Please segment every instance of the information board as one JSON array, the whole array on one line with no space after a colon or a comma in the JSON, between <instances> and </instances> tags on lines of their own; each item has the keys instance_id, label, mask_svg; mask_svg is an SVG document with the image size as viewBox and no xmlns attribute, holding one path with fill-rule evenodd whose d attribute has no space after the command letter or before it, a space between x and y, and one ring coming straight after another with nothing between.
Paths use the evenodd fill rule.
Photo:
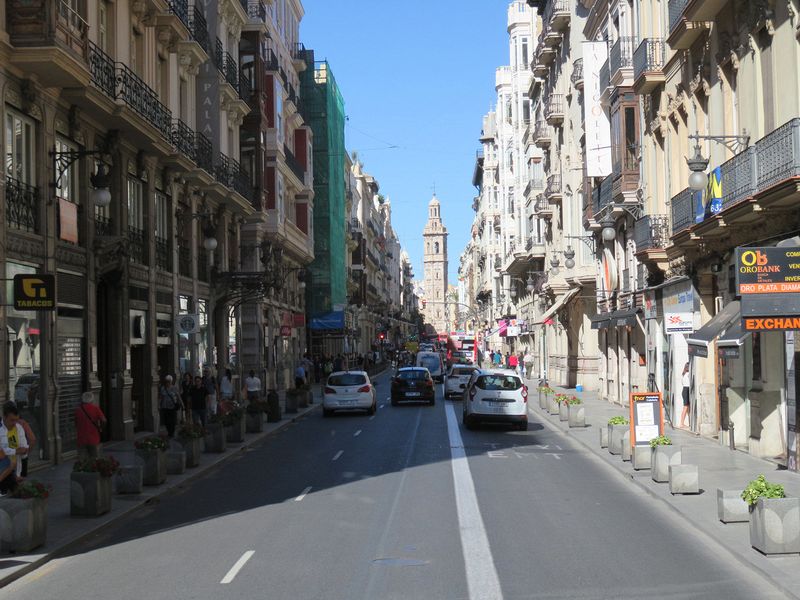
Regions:
<instances>
[{"instance_id":1,"label":"information board","mask_svg":"<svg viewBox=\"0 0 800 600\"><path fill-rule=\"evenodd\" d=\"M642 446L649 445L650 440L662 435L664 430L662 396L660 392L635 392L630 394L630 412L631 446Z\"/></svg>"},{"instance_id":2,"label":"information board","mask_svg":"<svg viewBox=\"0 0 800 600\"><path fill-rule=\"evenodd\" d=\"M736 281L740 295L755 294L800 293L800 248L794 247L767 247L753 248L737 247L736 252Z\"/></svg>"}]
</instances>

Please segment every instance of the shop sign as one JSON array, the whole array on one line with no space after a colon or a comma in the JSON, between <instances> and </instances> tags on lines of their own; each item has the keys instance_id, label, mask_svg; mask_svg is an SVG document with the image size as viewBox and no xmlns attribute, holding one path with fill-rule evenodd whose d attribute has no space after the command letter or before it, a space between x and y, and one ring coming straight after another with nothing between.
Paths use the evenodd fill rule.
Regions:
<instances>
[{"instance_id":1,"label":"shop sign","mask_svg":"<svg viewBox=\"0 0 800 600\"><path fill-rule=\"evenodd\" d=\"M738 247L736 251L736 273L738 290L740 295L753 294L800 293L800 247L774 247L746 248Z\"/></svg>"},{"instance_id":2,"label":"shop sign","mask_svg":"<svg viewBox=\"0 0 800 600\"><path fill-rule=\"evenodd\" d=\"M191 334L199 332L199 316L195 314L179 314L175 320L175 326L178 334Z\"/></svg>"},{"instance_id":3,"label":"shop sign","mask_svg":"<svg viewBox=\"0 0 800 600\"><path fill-rule=\"evenodd\" d=\"M637 446L647 446L651 440L663 434L664 428L662 395L658 392L630 393L630 404L631 444Z\"/></svg>"},{"instance_id":4,"label":"shop sign","mask_svg":"<svg viewBox=\"0 0 800 600\"><path fill-rule=\"evenodd\" d=\"M59 238L69 243L78 244L78 205L65 199L59 198Z\"/></svg>"},{"instance_id":5,"label":"shop sign","mask_svg":"<svg viewBox=\"0 0 800 600\"><path fill-rule=\"evenodd\" d=\"M28 310L55 310L55 276L52 274L16 274L14 277L14 309L23 311Z\"/></svg>"},{"instance_id":6,"label":"shop sign","mask_svg":"<svg viewBox=\"0 0 800 600\"><path fill-rule=\"evenodd\" d=\"M283 337L290 337L291 335L292 327L290 326L282 325L280 328L280 335Z\"/></svg>"},{"instance_id":7,"label":"shop sign","mask_svg":"<svg viewBox=\"0 0 800 600\"><path fill-rule=\"evenodd\" d=\"M651 319L657 319L657 313L656 294L654 290L644 291L644 317L646 320Z\"/></svg>"},{"instance_id":8,"label":"shop sign","mask_svg":"<svg viewBox=\"0 0 800 600\"><path fill-rule=\"evenodd\" d=\"M690 333L694 331L694 292L691 281L689 280L671 286L670 293L664 292L663 302L664 306L664 316L665 330L667 334L676 333Z\"/></svg>"},{"instance_id":9,"label":"shop sign","mask_svg":"<svg viewBox=\"0 0 800 600\"><path fill-rule=\"evenodd\" d=\"M742 319L743 328L748 331L773 331L800 330L800 316L781 316L777 317L748 317Z\"/></svg>"},{"instance_id":10,"label":"shop sign","mask_svg":"<svg viewBox=\"0 0 800 600\"><path fill-rule=\"evenodd\" d=\"M718 349L718 354L719 358L728 359L738 359L740 356L740 348L737 346L719 346Z\"/></svg>"},{"instance_id":11,"label":"shop sign","mask_svg":"<svg viewBox=\"0 0 800 600\"><path fill-rule=\"evenodd\" d=\"M296 328L300 328L305 326L305 313L293 313L293 326Z\"/></svg>"}]
</instances>

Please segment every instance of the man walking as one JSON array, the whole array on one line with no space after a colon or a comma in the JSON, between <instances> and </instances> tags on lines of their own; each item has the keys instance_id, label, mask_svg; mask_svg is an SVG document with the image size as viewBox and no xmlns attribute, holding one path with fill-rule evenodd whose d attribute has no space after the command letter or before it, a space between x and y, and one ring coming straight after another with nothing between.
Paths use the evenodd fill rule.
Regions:
<instances>
[{"instance_id":1,"label":"man walking","mask_svg":"<svg viewBox=\"0 0 800 600\"><path fill-rule=\"evenodd\" d=\"M76 426L78 453L80 458L95 458L99 456L101 439L101 431L103 426L106 422L106 418L102 410L93 403L94 397L92 392L83 392L81 399L81 404L75 411L74 415Z\"/></svg>"},{"instance_id":2,"label":"man walking","mask_svg":"<svg viewBox=\"0 0 800 600\"><path fill-rule=\"evenodd\" d=\"M261 389L261 382L260 378L256 376L254 370L250 370L249 375L244 382L244 392L247 399L250 402L258 400Z\"/></svg>"}]
</instances>

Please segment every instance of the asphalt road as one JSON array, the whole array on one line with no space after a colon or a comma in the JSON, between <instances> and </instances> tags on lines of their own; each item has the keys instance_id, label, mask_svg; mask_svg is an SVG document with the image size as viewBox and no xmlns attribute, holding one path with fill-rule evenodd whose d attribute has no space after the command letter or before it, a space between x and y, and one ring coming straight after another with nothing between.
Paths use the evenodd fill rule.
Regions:
<instances>
[{"instance_id":1,"label":"asphalt road","mask_svg":"<svg viewBox=\"0 0 800 600\"><path fill-rule=\"evenodd\" d=\"M339 415L326 420L319 411L230 460L226 464L111 527L85 545L1 590L0 597L17 600L166 599L334 599L583 598L778 598L766 581L719 558L719 551L648 496L560 434L545 428L533 415L527 433L497 427L468 432L460 424L460 402L437 400L436 406L389 406L387 378L379 384L379 410L375 416Z\"/></svg>"}]
</instances>

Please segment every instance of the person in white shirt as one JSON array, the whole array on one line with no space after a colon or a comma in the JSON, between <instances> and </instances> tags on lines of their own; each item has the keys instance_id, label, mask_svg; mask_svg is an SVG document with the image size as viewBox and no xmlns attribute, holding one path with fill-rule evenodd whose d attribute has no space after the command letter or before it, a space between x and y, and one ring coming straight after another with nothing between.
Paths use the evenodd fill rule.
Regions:
<instances>
[{"instance_id":1,"label":"person in white shirt","mask_svg":"<svg viewBox=\"0 0 800 600\"><path fill-rule=\"evenodd\" d=\"M232 400L234 391L232 377L232 373L229 368L225 370L225 373L220 380L219 386L220 390L221 400L223 402Z\"/></svg>"},{"instance_id":2,"label":"person in white shirt","mask_svg":"<svg viewBox=\"0 0 800 600\"><path fill-rule=\"evenodd\" d=\"M28 444L23 427L18 423L19 419L19 415L17 407L13 402L6 402L3 407L3 418L0 427L0 445L5 455L9 458L14 469L15 478L20 478L22 471L22 462L21 458L27 455L28 451Z\"/></svg>"},{"instance_id":3,"label":"person in white shirt","mask_svg":"<svg viewBox=\"0 0 800 600\"><path fill-rule=\"evenodd\" d=\"M690 406L690 386L689 363L686 363L682 373L682 393L683 407L680 420L679 428L688 428L685 422L689 412Z\"/></svg>"},{"instance_id":4,"label":"person in white shirt","mask_svg":"<svg viewBox=\"0 0 800 600\"><path fill-rule=\"evenodd\" d=\"M256 376L254 371L251 370L248 377L245 380L244 391L248 401L257 401L261 390L261 382L260 378Z\"/></svg>"}]
</instances>

